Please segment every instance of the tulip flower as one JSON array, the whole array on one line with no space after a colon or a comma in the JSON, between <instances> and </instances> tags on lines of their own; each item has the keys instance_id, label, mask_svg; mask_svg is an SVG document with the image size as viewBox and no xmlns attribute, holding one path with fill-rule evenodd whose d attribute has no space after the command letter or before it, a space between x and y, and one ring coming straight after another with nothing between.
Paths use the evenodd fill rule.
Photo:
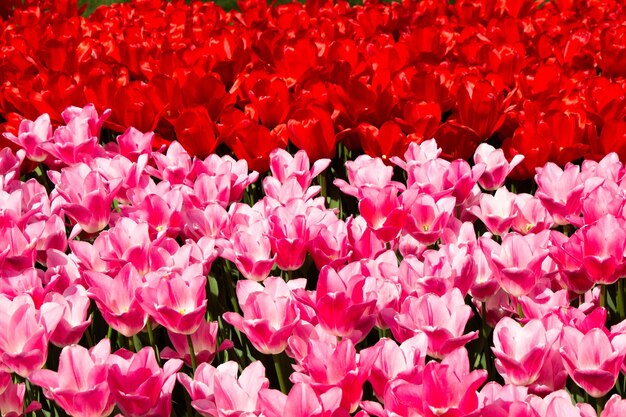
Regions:
<instances>
[{"instance_id":1,"label":"tulip flower","mask_svg":"<svg viewBox=\"0 0 626 417\"><path fill-rule=\"evenodd\" d=\"M157 364L153 347L145 347L135 354L124 350L120 350L109 356L107 360L108 370L108 381L115 403L126 416L140 416L149 415L151 410L157 405L160 397L164 395L162 391L163 386L167 384L168 379L173 381L176 377L176 373L184 363L180 360L172 359L165 362L162 370Z\"/></svg>"},{"instance_id":2,"label":"tulip flower","mask_svg":"<svg viewBox=\"0 0 626 417\"><path fill-rule=\"evenodd\" d=\"M506 317L498 322L494 331L494 343L493 352L496 357L496 367L507 383L518 385L529 385L536 381L539 375L558 333L552 335L548 333L539 319L532 319L522 327L519 323L510 318Z\"/></svg>"},{"instance_id":3,"label":"tulip flower","mask_svg":"<svg viewBox=\"0 0 626 417\"><path fill-rule=\"evenodd\" d=\"M256 349L265 354L278 354L286 348L288 339L300 321L300 314L292 292L296 289L303 289L305 284L304 280L292 280L285 284L282 278L268 276L263 285L253 281L239 281L236 286L237 297L243 313L243 317L237 313L231 312L224 313L223 319L245 334Z\"/></svg>"},{"instance_id":4,"label":"tulip flower","mask_svg":"<svg viewBox=\"0 0 626 417\"><path fill-rule=\"evenodd\" d=\"M564 326L560 342L561 346L560 351L566 370L575 383L581 387L594 398L599 398L609 392L614 386L626 353L623 340L626 336L621 334L610 340L601 329L593 329L584 334L572 326Z\"/></svg>"},{"instance_id":5,"label":"tulip flower","mask_svg":"<svg viewBox=\"0 0 626 417\"><path fill-rule=\"evenodd\" d=\"M28 378L31 382L42 387L47 398L52 399L70 415L78 417L101 417L109 415L113 410L115 403L108 382L108 367L107 362L110 352L109 339L104 339L90 350L78 345L65 346L60 354L58 372L46 369L35 372Z\"/></svg>"}]
</instances>

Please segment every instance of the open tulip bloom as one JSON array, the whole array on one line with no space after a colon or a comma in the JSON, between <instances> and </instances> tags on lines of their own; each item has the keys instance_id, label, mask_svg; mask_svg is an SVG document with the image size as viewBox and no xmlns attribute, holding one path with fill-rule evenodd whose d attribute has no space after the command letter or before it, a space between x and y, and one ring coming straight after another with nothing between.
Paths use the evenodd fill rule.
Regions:
<instances>
[{"instance_id":1,"label":"open tulip bloom","mask_svg":"<svg viewBox=\"0 0 626 417\"><path fill-rule=\"evenodd\" d=\"M91 16L81 16L76 0L9 0L0 5L0 414L87 417L124 416L289 417L561 417L614 417L626 415L626 54L626 7L618 1L409 0L393 3L369 1L355 7L342 0L267 5L264 0L242 0L229 12L210 2L139 0L98 8Z\"/></svg>"}]
</instances>

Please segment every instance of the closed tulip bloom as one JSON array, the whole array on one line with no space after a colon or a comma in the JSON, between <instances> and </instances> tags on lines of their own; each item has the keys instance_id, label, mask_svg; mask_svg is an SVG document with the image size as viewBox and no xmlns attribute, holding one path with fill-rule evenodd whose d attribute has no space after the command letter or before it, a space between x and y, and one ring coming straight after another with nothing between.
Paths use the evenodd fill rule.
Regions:
<instances>
[{"instance_id":1,"label":"closed tulip bloom","mask_svg":"<svg viewBox=\"0 0 626 417\"><path fill-rule=\"evenodd\" d=\"M164 363L163 370L158 366L153 347L145 347L136 353L121 350L110 356L107 361L109 368L108 381L117 405L125 416L145 416L155 407L162 394L162 389L167 380L176 378L176 373L184 363L178 359L172 359Z\"/></svg>"},{"instance_id":2,"label":"closed tulip bloom","mask_svg":"<svg viewBox=\"0 0 626 417\"><path fill-rule=\"evenodd\" d=\"M560 351L565 368L574 382L595 398L602 397L611 390L614 386L626 353L623 348L626 334L619 334L611 341L602 329L595 328L584 334L572 326L564 326L560 341L561 346Z\"/></svg>"},{"instance_id":3,"label":"closed tulip bloom","mask_svg":"<svg viewBox=\"0 0 626 417\"><path fill-rule=\"evenodd\" d=\"M528 294L534 287L537 281L542 275L542 264L548 253L547 244L548 232L544 231L538 235L530 234L523 236L516 233L505 234L501 246L489 238L481 238L479 242L483 251L502 287L509 294L517 297Z\"/></svg>"},{"instance_id":4,"label":"closed tulip bloom","mask_svg":"<svg viewBox=\"0 0 626 417\"><path fill-rule=\"evenodd\" d=\"M300 314L291 291L297 288L304 289L305 280L292 280L287 283L280 277L269 277L264 281L264 285L253 281L238 281L237 286L237 296L244 316L231 312L223 313L224 320L231 324L247 336L256 349L265 354L277 354L283 351L287 345L287 341L300 319Z\"/></svg>"},{"instance_id":5,"label":"closed tulip bloom","mask_svg":"<svg viewBox=\"0 0 626 417\"><path fill-rule=\"evenodd\" d=\"M36 371L28 378L31 382L42 387L47 398L52 399L69 414L74 417L98 417L110 415L114 407L114 401L107 381L108 373L108 367L106 361L110 353L109 339L104 339L90 350L78 345L73 345L63 348L59 360L58 373L47 369Z\"/></svg>"},{"instance_id":6,"label":"closed tulip bloom","mask_svg":"<svg viewBox=\"0 0 626 417\"><path fill-rule=\"evenodd\" d=\"M165 273L169 276L162 277L158 272L149 279L147 285L136 291L136 296L143 309L159 324L171 331L182 334L193 334L203 322L207 303L205 288L206 276L202 275L202 266L197 263L185 269L182 273L172 271Z\"/></svg>"},{"instance_id":7,"label":"closed tulip bloom","mask_svg":"<svg viewBox=\"0 0 626 417\"><path fill-rule=\"evenodd\" d=\"M549 334L540 320L536 319L531 320L523 326L508 316L499 321L494 330L494 343L493 352L496 357L496 368L507 383L525 386L529 385L536 381L549 354L552 345L559 333Z\"/></svg>"}]
</instances>

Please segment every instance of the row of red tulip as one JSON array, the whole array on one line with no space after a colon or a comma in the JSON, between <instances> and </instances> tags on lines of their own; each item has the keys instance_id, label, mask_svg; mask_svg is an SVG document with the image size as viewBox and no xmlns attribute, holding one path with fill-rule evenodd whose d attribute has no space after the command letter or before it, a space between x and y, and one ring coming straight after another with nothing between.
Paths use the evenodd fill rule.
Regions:
<instances>
[{"instance_id":1,"label":"row of red tulip","mask_svg":"<svg viewBox=\"0 0 626 417\"><path fill-rule=\"evenodd\" d=\"M33 119L46 112L55 123L61 123L61 112L69 105L95 104L98 111L113 109L104 127L121 133L130 125L142 131L154 130L160 143L178 140L190 154L206 157L222 143L255 170L267 171L270 151L291 142L315 160L335 155L337 142L380 158L403 155L409 143L436 137L446 157L467 159L482 141L503 147L508 158L520 153L526 157L512 175L517 178L529 178L549 160L561 165L582 157L599 158L612 150L626 158L626 102L624 80L626 73L626 9L620 1L457 0L408 0L398 3L370 2L352 8L344 1L312 1L268 7L265 0L240 0L239 9L226 12L212 3L142 0L98 8L89 18L78 15L76 1L26 0L0 22L0 114L5 120L0 130L15 133L21 117Z\"/></svg>"}]
</instances>

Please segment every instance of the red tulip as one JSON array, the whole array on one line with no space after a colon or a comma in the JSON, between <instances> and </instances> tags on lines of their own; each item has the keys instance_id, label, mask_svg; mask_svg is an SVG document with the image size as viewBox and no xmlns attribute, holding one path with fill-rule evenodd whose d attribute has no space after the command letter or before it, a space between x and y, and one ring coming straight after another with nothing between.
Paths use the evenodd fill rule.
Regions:
<instances>
[{"instance_id":1,"label":"red tulip","mask_svg":"<svg viewBox=\"0 0 626 417\"><path fill-rule=\"evenodd\" d=\"M218 140L216 139L212 121L204 107L194 107L187 110L183 111L176 121L174 126L176 134L176 138L190 155L194 155L200 158L204 158L214 152L218 144Z\"/></svg>"},{"instance_id":2,"label":"red tulip","mask_svg":"<svg viewBox=\"0 0 626 417\"><path fill-rule=\"evenodd\" d=\"M290 140L300 149L305 150L312 161L324 158L331 158L335 153L336 139L332 120L330 115L327 110L319 106L313 106L297 110L287 124Z\"/></svg>"}]
</instances>

